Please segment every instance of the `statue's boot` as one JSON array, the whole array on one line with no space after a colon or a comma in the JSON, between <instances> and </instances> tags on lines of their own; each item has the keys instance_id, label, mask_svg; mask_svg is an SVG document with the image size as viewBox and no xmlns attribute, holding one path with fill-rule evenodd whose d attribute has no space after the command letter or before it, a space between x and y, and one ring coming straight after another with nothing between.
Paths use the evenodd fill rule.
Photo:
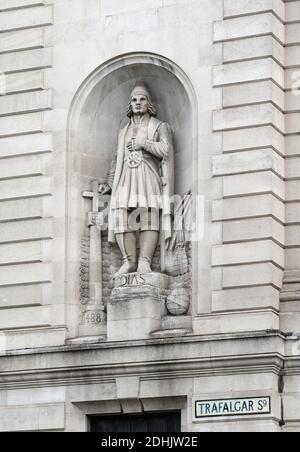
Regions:
<instances>
[{"instance_id":1,"label":"statue's boot","mask_svg":"<svg viewBox=\"0 0 300 452\"><path fill-rule=\"evenodd\" d=\"M152 272L151 264L153 259L154 254L158 243L159 236L159 232L155 231L144 231L140 233L140 253L138 269L138 273L143 274Z\"/></svg>"},{"instance_id":2,"label":"statue's boot","mask_svg":"<svg viewBox=\"0 0 300 452\"><path fill-rule=\"evenodd\" d=\"M137 268L137 256L136 233L125 233L123 234L116 234L117 242L121 251L122 255L123 264L120 269L115 275L115 278L121 276L125 274L132 273L136 272Z\"/></svg>"}]
</instances>

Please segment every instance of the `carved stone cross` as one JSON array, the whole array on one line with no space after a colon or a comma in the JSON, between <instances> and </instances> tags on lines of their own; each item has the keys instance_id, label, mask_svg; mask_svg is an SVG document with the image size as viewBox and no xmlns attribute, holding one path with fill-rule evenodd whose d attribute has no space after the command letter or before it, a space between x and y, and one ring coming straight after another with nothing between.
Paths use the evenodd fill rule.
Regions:
<instances>
[{"instance_id":1,"label":"carved stone cross","mask_svg":"<svg viewBox=\"0 0 300 452\"><path fill-rule=\"evenodd\" d=\"M84 198L92 200L92 211L88 213L88 223L90 234L89 268L89 301L85 308L86 308L82 314L82 318L80 328L80 335L89 336L99 335L103 333L99 328L100 324L106 320L105 307L102 298L102 255L101 232L101 227L103 224L103 214L99 210L99 181L93 181L92 186L92 191L88 192L88 191L81 193Z\"/></svg>"}]
</instances>

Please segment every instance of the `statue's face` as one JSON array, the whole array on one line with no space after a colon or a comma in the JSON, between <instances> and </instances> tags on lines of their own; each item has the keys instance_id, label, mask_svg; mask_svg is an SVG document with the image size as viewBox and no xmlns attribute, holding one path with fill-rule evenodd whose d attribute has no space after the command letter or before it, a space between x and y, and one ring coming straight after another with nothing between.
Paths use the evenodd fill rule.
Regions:
<instances>
[{"instance_id":1,"label":"statue's face","mask_svg":"<svg viewBox=\"0 0 300 452\"><path fill-rule=\"evenodd\" d=\"M138 114L142 115L147 113L148 111L149 103L147 97L144 95L136 95L132 97L131 101L131 105L133 114Z\"/></svg>"}]
</instances>

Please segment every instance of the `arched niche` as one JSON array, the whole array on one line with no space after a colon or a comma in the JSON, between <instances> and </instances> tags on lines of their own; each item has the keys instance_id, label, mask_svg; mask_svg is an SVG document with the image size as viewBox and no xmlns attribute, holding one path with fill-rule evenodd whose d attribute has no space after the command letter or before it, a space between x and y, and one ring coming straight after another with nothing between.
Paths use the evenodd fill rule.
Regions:
<instances>
[{"instance_id":1,"label":"arched niche","mask_svg":"<svg viewBox=\"0 0 300 452\"><path fill-rule=\"evenodd\" d=\"M117 146L118 132L121 126L127 123L126 111L130 94L136 83L142 81L147 84L152 94L153 100L158 110L158 118L169 123L174 133L175 155L175 194L183 194L192 189L196 183L197 159L197 103L193 88L186 74L175 64L162 56L146 53L134 53L115 58L97 68L82 84L75 95L70 111L68 129L67 186L68 210L68 259L69 282L76 281L80 259L80 241L87 230L87 213L91 208L91 203L82 198L82 192L90 188L92 180L104 180ZM75 304L78 299L78 285L69 283L69 302Z\"/></svg>"}]
</instances>

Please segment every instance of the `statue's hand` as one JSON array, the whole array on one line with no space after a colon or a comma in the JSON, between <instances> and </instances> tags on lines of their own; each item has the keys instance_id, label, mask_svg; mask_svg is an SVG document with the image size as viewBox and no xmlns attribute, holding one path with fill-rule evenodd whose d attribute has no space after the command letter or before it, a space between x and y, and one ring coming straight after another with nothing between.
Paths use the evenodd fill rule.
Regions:
<instances>
[{"instance_id":1,"label":"statue's hand","mask_svg":"<svg viewBox=\"0 0 300 452\"><path fill-rule=\"evenodd\" d=\"M99 194L102 195L110 194L111 193L111 189L109 185L106 183L102 184L100 184L99 189Z\"/></svg>"},{"instance_id":2,"label":"statue's hand","mask_svg":"<svg viewBox=\"0 0 300 452\"><path fill-rule=\"evenodd\" d=\"M143 138L139 138L137 137L135 138L134 138L128 143L127 147L130 152L137 151L143 151L144 149L145 141Z\"/></svg>"}]
</instances>

